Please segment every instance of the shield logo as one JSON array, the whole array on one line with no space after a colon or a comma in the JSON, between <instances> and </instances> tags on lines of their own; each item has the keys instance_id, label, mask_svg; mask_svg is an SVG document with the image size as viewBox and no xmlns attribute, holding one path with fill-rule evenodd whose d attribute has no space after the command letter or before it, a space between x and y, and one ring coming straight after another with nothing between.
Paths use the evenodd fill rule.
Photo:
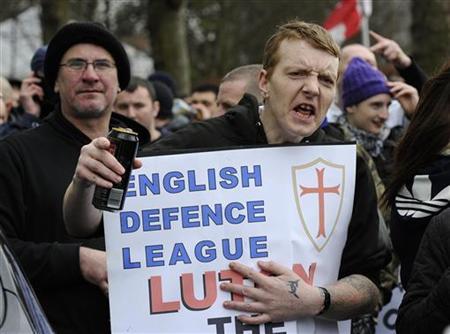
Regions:
<instances>
[{"instance_id":1,"label":"shield logo","mask_svg":"<svg viewBox=\"0 0 450 334\"><path fill-rule=\"evenodd\" d=\"M300 220L308 237L319 253L326 245L330 239L338 223L342 206L344 196L345 174L345 166L333 163L322 158L318 158L311 162L306 164L292 167L292 177L295 199Z\"/></svg>"}]
</instances>

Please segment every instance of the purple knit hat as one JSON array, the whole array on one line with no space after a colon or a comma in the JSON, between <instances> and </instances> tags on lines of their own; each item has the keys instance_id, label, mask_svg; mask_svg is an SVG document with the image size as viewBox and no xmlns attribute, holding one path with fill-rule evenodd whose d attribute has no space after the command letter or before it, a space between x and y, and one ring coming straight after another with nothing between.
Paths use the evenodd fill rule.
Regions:
<instances>
[{"instance_id":1,"label":"purple knit hat","mask_svg":"<svg viewBox=\"0 0 450 334\"><path fill-rule=\"evenodd\" d=\"M359 57L355 57L350 62L343 76L343 92L342 97L344 110L347 107L355 105L373 96L380 94L391 94L385 77L380 71L376 69Z\"/></svg>"}]
</instances>

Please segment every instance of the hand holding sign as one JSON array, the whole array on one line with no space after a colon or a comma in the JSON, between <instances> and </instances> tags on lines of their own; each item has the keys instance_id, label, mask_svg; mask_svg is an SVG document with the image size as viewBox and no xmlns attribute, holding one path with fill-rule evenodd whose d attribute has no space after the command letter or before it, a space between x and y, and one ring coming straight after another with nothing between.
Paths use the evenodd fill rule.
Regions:
<instances>
[{"instance_id":1,"label":"hand holding sign","mask_svg":"<svg viewBox=\"0 0 450 334\"><path fill-rule=\"evenodd\" d=\"M288 268L271 261L258 261L258 265L266 273L260 273L249 267L239 263L235 262L230 263L230 268L251 280L255 283L255 287L251 287L229 283L222 283L220 289L252 299L254 301L228 301L224 302L224 308L259 314L255 316L241 315L238 317L240 321L250 324L260 324L268 322L273 322L295 320L301 317L308 316L315 316L320 312L323 306L323 298L319 289L304 282L304 280L293 271Z\"/></svg>"}]
</instances>

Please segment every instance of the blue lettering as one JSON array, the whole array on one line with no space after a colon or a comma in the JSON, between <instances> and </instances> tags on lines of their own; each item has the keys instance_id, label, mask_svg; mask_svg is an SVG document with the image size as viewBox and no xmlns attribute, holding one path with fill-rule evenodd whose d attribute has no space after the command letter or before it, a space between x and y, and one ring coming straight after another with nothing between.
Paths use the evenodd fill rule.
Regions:
<instances>
[{"instance_id":1,"label":"blue lettering","mask_svg":"<svg viewBox=\"0 0 450 334\"><path fill-rule=\"evenodd\" d=\"M235 217L233 217L233 211L234 209L239 210L243 210L244 208L243 204L238 202L230 202L225 208L225 218L229 223L234 224L239 224L243 222L245 218L245 216L241 214L239 214Z\"/></svg>"},{"instance_id":2,"label":"blue lettering","mask_svg":"<svg viewBox=\"0 0 450 334\"><path fill-rule=\"evenodd\" d=\"M266 218L264 215L264 202L265 201L262 200L258 201L251 201L247 202L247 221L250 223L266 222ZM258 214L262 214L259 217Z\"/></svg>"},{"instance_id":3,"label":"blue lettering","mask_svg":"<svg viewBox=\"0 0 450 334\"><path fill-rule=\"evenodd\" d=\"M268 257L267 246L267 236L257 236L255 237L250 237L249 240L250 256L251 258L255 258Z\"/></svg>"},{"instance_id":4,"label":"blue lettering","mask_svg":"<svg viewBox=\"0 0 450 334\"><path fill-rule=\"evenodd\" d=\"M215 169L210 168L210 169L207 170L208 178L208 180L209 190L216 190L217 188L216 182L216 178Z\"/></svg>"},{"instance_id":5,"label":"blue lettering","mask_svg":"<svg viewBox=\"0 0 450 334\"><path fill-rule=\"evenodd\" d=\"M173 171L166 174L163 179L163 185L165 190L169 193L179 193L185 190L185 183L183 179L183 175L181 172L177 171Z\"/></svg>"},{"instance_id":6,"label":"blue lettering","mask_svg":"<svg viewBox=\"0 0 450 334\"><path fill-rule=\"evenodd\" d=\"M135 190L135 185L134 180L135 182L135 176L131 174L127 190L126 197L135 197L136 195L136 191L132 191L134 188Z\"/></svg>"},{"instance_id":7,"label":"blue lettering","mask_svg":"<svg viewBox=\"0 0 450 334\"><path fill-rule=\"evenodd\" d=\"M223 180L219 182L220 186L224 189L232 189L238 186L239 181L237 176L235 175L237 172L236 168L230 167L225 167L220 170L219 174L220 176Z\"/></svg>"},{"instance_id":8,"label":"blue lettering","mask_svg":"<svg viewBox=\"0 0 450 334\"><path fill-rule=\"evenodd\" d=\"M261 167L260 165L256 165L252 167L254 167L254 171L253 172L249 172L249 170L248 166L241 166L242 186L243 187L245 188L249 187L250 179L254 179L255 187L259 187L262 186Z\"/></svg>"},{"instance_id":9,"label":"blue lettering","mask_svg":"<svg viewBox=\"0 0 450 334\"><path fill-rule=\"evenodd\" d=\"M158 260L158 258L162 258L163 256L163 252L162 254L163 248L163 244L158 244L160 245L153 245L145 246L146 260L146 265L147 267L151 267L164 266L164 260Z\"/></svg>"},{"instance_id":10,"label":"blue lettering","mask_svg":"<svg viewBox=\"0 0 450 334\"><path fill-rule=\"evenodd\" d=\"M196 175L194 170L190 170L187 172L188 182L189 192L201 191L205 191L206 189L206 185L202 184L200 184L200 185L196 183Z\"/></svg>"},{"instance_id":11,"label":"blue lettering","mask_svg":"<svg viewBox=\"0 0 450 334\"><path fill-rule=\"evenodd\" d=\"M151 181L145 174L139 175L138 174L139 186L139 195L142 196L147 196L147 189L149 189L152 194L156 195L160 194L160 189L159 174L155 173L154 172L151 176Z\"/></svg>"},{"instance_id":12,"label":"blue lettering","mask_svg":"<svg viewBox=\"0 0 450 334\"><path fill-rule=\"evenodd\" d=\"M198 227L200 226L199 215L198 210L199 212L199 207L197 206L188 206L186 207L181 207L181 211L182 223L183 228L187 228Z\"/></svg>"},{"instance_id":13,"label":"blue lettering","mask_svg":"<svg viewBox=\"0 0 450 334\"><path fill-rule=\"evenodd\" d=\"M235 241L235 252L231 254L230 245L230 240L228 239L223 239L222 242L223 253L224 257L228 260L236 260L242 257L243 251L243 243L242 238L236 238Z\"/></svg>"},{"instance_id":14,"label":"blue lettering","mask_svg":"<svg viewBox=\"0 0 450 334\"><path fill-rule=\"evenodd\" d=\"M202 221L202 225L205 226L209 226L210 224L210 220L211 220L217 225L223 225L222 206L221 204L215 204L214 207L214 211L210 206L206 205L202 205L201 207Z\"/></svg>"},{"instance_id":15,"label":"blue lettering","mask_svg":"<svg viewBox=\"0 0 450 334\"><path fill-rule=\"evenodd\" d=\"M139 215L135 212L131 211L123 211L119 213L121 214L120 215L121 233L131 233L136 231L139 229L140 223ZM129 224L129 217L131 220L131 224Z\"/></svg>"},{"instance_id":16,"label":"blue lettering","mask_svg":"<svg viewBox=\"0 0 450 334\"><path fill-rule=\"evenodd\" d=\"M140 268L141 266L140 262L132 262L131 259L130 252L130 248L128 247L124 247L126 248L122 248L123 265L123 269L129 269Z\"/></svg>"},{"instance_id":17,"label":"blue lettering","mask_svg":"<svg viewBox=\"0 0 450 334\"><path fill-rule=\"evenodd\" d=\"M158 209L150 209L146 210L142 210L142 221L143 231L152 231L161 230L161 225L159 224L151 224L154 223L159 223L159 214L160 210Z\"/></svg>"},{"instance_id":18,"label":"blue lettering","mask_svg":"<svg viewBox=\"0 0 450 334\"><path fill-rule=\"evenodd\" d=\"M172 254L170 260L169 265L175 265L176 263L181 261L185 264L189 264L192 262L191 261L183 244L181 243L176 243L174 246Z\"/></svg>"},{"instance_id":19,"label":"blue lettering","mask_svg":"<svg viewBox=\"0 0 450 334\"><path fill-rule=\"evenodd\" d=\"M215 260L217 256L214 242L210 240L204 240L199 242L198 242L195 247L195 255L198 261L205 263L210 262ZM205 252L204 250L205 255L203 255L203 248L205 248Z\"/></svg>"},{"instance_id":20,"label":"blue lettering","mask_svg":"<svg viewBox=\"0 0 450 334\"><path fill-rule=\"evenodd\" d=\"M163 208L162 210L163 228L166 230L173 228L171 226L172 222L176 221L178 220L178 216L179 208L177 207L174 207L170 208Z\"/></svg>"}]
</instances>

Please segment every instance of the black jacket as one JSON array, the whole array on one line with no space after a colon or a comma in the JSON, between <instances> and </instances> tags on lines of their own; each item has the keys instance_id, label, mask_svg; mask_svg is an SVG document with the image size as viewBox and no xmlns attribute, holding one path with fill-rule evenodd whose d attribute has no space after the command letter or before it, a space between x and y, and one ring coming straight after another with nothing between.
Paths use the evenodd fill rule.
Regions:
<instances>
[{"instance_id":1,"label":"black jacket","mask_svg":"<svg viewBox=\"0 0 450 334\"><path fill-rule=\"evenodd\" d=\"M84 240L68 237L63 223L62 210L63 195L74 173L81 147L90 142L89 138L67 121L58 110L51 114L40 127L12 135L0 141L0 224L29 279L52 326L57 333L102 333L110 331L108 301L99 288L85 281L81 275L79 263L79 248L82 243L94 248L104 249L104 238Z\"/></svg>"},{"instance_id":2,"label":"black jacket","mask_svg":"<svg viewBox=\"0 0 450 334\"><path fill-rule=\"evenodd\" d=\"M413 58L411 58L412 62L408 67L403 69L397 68L396 68L400 75L405 81L408 84L416 88L418 91L420 93L423 86L427 80L427 76L420 66L417 64Z\"/></svg>"},{"instance_id":3,"label":"black jacket","mask_svg":"<svg viewBox=\"0 0 450 334\"><path fill-rule=\"evenodd\" d=\"M397 332L400 334L404 333L411 334L418 333L441 334L446 326L450 324L450 209L448 209L431 219L430 223L423 237L413 268L408 290L403 300L399 310L396 326Z\"/></svg>"},{"instance_id":4,"label":"black jacket","mask_svg":"<svg viewBox=\"0 0 450 334\"><path fill-rule=\"evenodd\" d=\"M257 101L253 97L246 94L238 106L229 110L225 115L202 122L193 123L171 135L145 147L142 151L142 155L150 155L173 152L181 149L191 149L263 145L268 145L267 139L259 117ZM362 274L377 282L379 271L390 260L385 245L378 245L378 229L377 202L375 190L368 168L362 159L358 157L354 207L351 221L349 227L348 238L343 252L339 277L341 278L353 274ZM332 138L327 136L320 128L312 136L305 138L303 142L318 143L337 142Z\"/></svg>"},{"instance_id":5,"label":"black jacket","mask_svg":"<svg viewBox=\"0 0 450 334\"><path fill-rule=\"evenodd\" d=\"M440 155L432 164L418 171L414 178L410 180L406 184L397 195L391 213L390 226L392 242L395 250L399 257L401 265L401 280L405 290L409 289L408 284L414 260L423 235L432 217L438 214L450 205L450 156L446 155Z\"/></svg>"}]
</instances>

